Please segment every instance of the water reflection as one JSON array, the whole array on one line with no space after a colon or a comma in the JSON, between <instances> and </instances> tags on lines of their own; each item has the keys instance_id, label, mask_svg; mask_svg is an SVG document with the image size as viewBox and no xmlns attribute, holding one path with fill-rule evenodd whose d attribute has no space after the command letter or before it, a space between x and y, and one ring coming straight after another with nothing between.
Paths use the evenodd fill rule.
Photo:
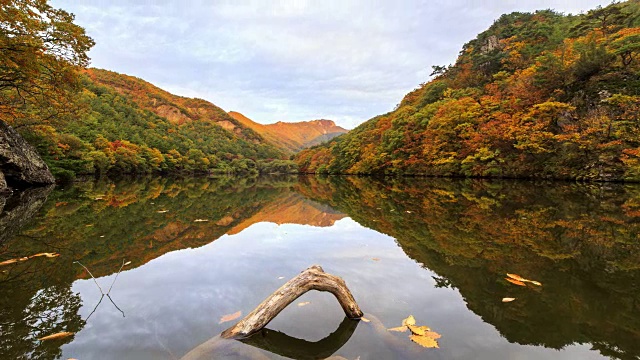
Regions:
<instances>
[{"instance_id":1,"label":"water reflection","mask_svg":"<svg viewBox=\"0 0 640 360\"><path fill-rule=\"evenodd\" d=\"M266 328L246 339L241 340L243 343L292 359L309 360L324 359L331 356L347 343L358 326L359 322L345 317L337 329L326 337L318 341L314 342L294 337L278 331L271 330Z\"/></svg>"},{"instance_id":2,"label":"water reflection","mask_svg":"<svg viewBox=\"0 0 640 360\"><path fill-rule=\"evenodd\" d=\"M623 359L637 359L640 355L640 292L640 188L632 185L511 182L496 181L400 180L383 182L351 177L347 178L312 179L302 183L300 191L311 198L328 203L368 227L396 238L406 254L436 273L436 286L457 288L466 301L468 308L496 327L510 342L560 349L573 343L589 343L603 355ZM502 280L507 272L543 281L543 288L520 288ZM518 298L514 303L503 304L499 300L506 296Z\"/></svg>"},{"instance_id":3,"label":"water reflection","mask_svg":"<svg viewBox=\"0 0 640 360\"><path fill-rule=\"evenodd\" d=\"M361 307L390 328L411 312L444 334L439 351L414 349L408 339L387 337L371 325L342 321L335 300L308 293L312 306L287 308L265 331L244 343L270 358L322 358L335 354L350 358L411 358L427 356L437 359L495 358L508 356L569 358L578 354L636 360L640 355L640 187L630 185L423 179L384 180L350 177L323 178L221 179L145 179L80 183L65 189L41 189L6 202L0 221L0 261L53 250L61 254L60 258L40 258L0 267L0 357L21 359L92 358L178 358L230 324L217 324L219 316L241 310L248 312L287 279L314 262L345 278ZM111 284L123 260L131 261L114 287L116 307L94 306L102 300L87 271L73 262L82 262L102 284ZM543 282L543 287L517 287L503 280L507 271ZM51 342L38 342L36 338L60 331L75 332L77 336ZM412 353L402 354L389 345L398 343ZM561 349L565 352L542 353L543 348ZM516 297L516 301L504 305L502 297ZM300 321L301 317L314 319L313 326ZM574 352L569 345L587 344Z\"/></svg>"}]
</instances>

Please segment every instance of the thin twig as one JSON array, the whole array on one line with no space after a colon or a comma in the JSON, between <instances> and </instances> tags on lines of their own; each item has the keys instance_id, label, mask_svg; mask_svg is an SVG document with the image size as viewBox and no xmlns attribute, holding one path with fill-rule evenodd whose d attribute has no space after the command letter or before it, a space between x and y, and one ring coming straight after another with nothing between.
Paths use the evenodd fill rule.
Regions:
<instances>
[{"instance_id":1,"label":"thin twig","mask_svg":"<svg viewBox=\"0 0 640 360\"><path fill-rule=\"evenodd\" d=\"M106 295L112 303L116 308L117 309L122 313L123 317L125 317L125 313L118 307L110 296L109 294Z\"/></svg>"},{"instance_id":2,"label":"thin twig","mask_svg":"<svg viewBox=\"0 0 640 360\"><path fill-rule=\"evenodd\" d=\"M107 290L107 294L108 296L110 292L118 277L121 271L126 264L124 258L122 264L113 281L108 291Z\"/></svg>"},{"instance_id":3,"label":"thin twig","mask_svg":"<svg viewBox=\"0 0 640 360\"><path fill-rule=\"evenodd\" d=\"M94 308L87 318L83 321L85 321L85 324L88 320L95 312L102 301L104 297L104 295L103 293L99 301Z\"/></svg>"},{"instance_id":4,"label":"thin twig","mask_svg":"<svg viewBox=\"0 0 640 360\"><path fill-rule=\"evenodd\" d=\"M105 295L102 289L95 278L87 267L86 267L81 263L78 261L74 261L74 262L79 264L80 265L87 271L94 281L95 283L98 287L102 295Z\"/></svg>"}]
</instances>

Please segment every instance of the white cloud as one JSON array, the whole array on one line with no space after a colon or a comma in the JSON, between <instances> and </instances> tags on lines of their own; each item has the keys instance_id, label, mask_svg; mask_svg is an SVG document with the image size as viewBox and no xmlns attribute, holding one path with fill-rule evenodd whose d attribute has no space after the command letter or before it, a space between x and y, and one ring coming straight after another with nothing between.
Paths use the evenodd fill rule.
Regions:
<instances>
[{"instance_id":1,"label":"white cloud","mask_svg":"<svg viewBox=\"0 0 640 360\"><path fill-rule=\"evenodd\" d=\"M95 66L140 77L177 94L207 99L226 110L237 110L259 122L296 121L323 118L335 119L340 125L350 128L374 116L391 110L407 92L428 79L431 65L453 63L462 45L492 24L503 13L551 8L559 11L577 13L609 2L596 0L393 1L214 1L195 0L169 1L92 1L54 0L52 4L77 14L77 21L98 43L90 54Z\"/></svg>"}]
</instances>

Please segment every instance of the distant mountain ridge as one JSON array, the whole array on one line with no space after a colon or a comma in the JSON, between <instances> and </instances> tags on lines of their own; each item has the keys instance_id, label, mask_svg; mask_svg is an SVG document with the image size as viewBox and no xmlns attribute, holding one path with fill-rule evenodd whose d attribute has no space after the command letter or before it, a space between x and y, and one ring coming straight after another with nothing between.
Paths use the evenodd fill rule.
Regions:
<instances>
[{"instance_id":1,"label":"distant mountain ridge","mask_svg":"<svg viewBox=\"0 0 640 360\"><path fill-rule=\"evenodd\" d=\"M130 97L138 106L166 119L173 124L181 125L186 122L199 120L211 122L234 134L239 137L254 143L259 143L263 140L261 136L230 116L222 109L210 102L199 98L188 98L172 94L144 80L131 76L101 69L91 68L85 71L91 80L99 84L111 87L119 93Z\"/></svg>"},{"instance_id":2,"label":"distant mountain ridge","mask_svg":"<svg viewBox=\"0 0 640 360\"><path fill-rule=\"evenodd\" d=\"M306 148L326 142L340 135L349 131L337 125L334 121L323 119L307 121L293 122L284 122L280 121L272 124L260 124L250 119L239 112L231 111L228 114L243 125L255 131L267 140L281 149L290 152L296 152Z\"/></svg>"}]
</instances>

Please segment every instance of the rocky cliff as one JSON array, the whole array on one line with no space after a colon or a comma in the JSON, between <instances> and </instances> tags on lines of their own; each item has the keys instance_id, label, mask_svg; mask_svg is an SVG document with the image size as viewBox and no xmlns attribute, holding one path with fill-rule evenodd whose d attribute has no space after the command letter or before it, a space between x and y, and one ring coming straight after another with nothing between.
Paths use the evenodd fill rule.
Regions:
<instances>
[{"instance_id":1,"label":"rocky cliff","mask_svg":"<svg viewBox=\"0 0 640 360\"><path fill-rule=\"evenodd\" d=\"M9 192L9 186L14 187L22 187L36 185L53 184L55 180L48 167L44 161L39 156L34 148L26 142L18 132L4 122L0 121L0 192Z\"/></svg>"}]
</instances>

